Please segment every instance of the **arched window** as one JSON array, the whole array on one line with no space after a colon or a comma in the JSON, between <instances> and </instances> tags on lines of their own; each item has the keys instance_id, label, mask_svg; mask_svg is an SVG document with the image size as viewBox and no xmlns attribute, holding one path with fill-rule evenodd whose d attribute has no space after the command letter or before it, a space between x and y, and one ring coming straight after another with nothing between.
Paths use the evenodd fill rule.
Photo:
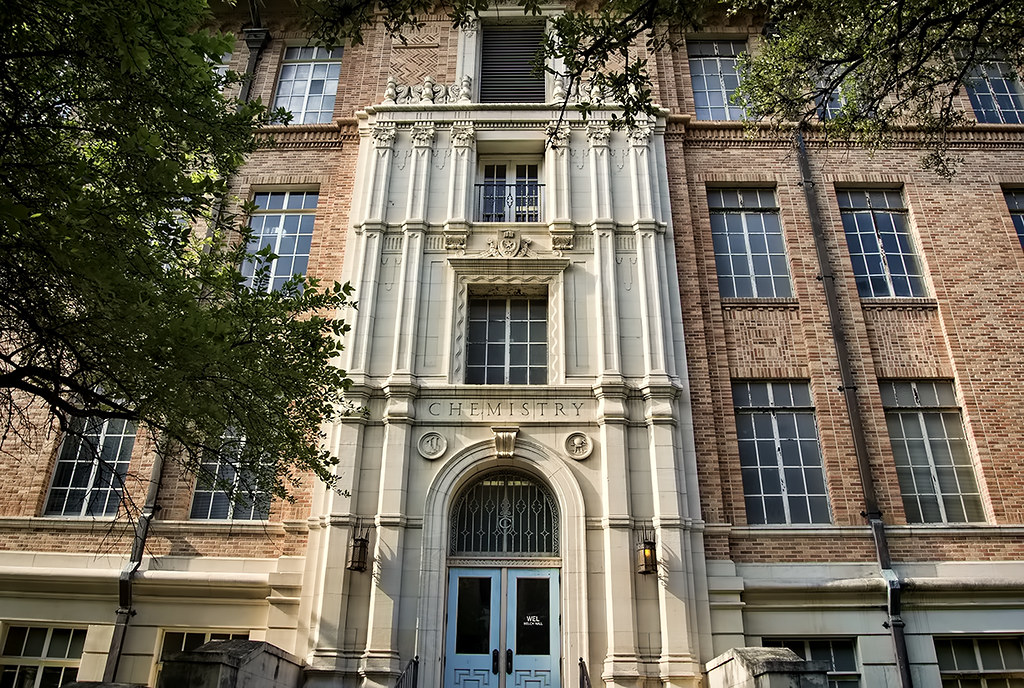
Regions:
<instances>
[{"instance_id":1,"label":"arched window","mask_svg":"<svg viewBox=\"0 0 1024 688\"><path fill-rule=\"evenodd\" d=\"M549 491L524 474L513 472L501 472L487 475L467 488L455 502L451 518L450 554L457 556L559 556L559 534L558 513L555 502Z\"/></svg>"}]
</instances>

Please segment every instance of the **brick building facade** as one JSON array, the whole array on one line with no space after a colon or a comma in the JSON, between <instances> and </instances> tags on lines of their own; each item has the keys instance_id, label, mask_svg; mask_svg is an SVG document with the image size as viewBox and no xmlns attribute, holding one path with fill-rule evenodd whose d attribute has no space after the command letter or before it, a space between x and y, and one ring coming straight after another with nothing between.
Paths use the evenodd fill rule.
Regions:
<instances>
[{"instance_id":1,"label":"brick building facade","mask_svg":"<svg viewBox=\"0 0 1024 688\"><path fill-rule=\"evenodd\" d=\"M239 34L229 66L243 72L257 50L250 96L291 108L298 123L269 129L275 144L255 153L234 181L236 195L262 204L259 214L317 278L353 282L360 309L343 314L353 326L343 364L355 382L351 399L368 410L327 430L345 496L307 482L294 501L244 515L216 503L174 466L154 463L152 437L103 426L98 442L121 437L130 494L141 504L156 477L158 511L134 585L134 616L128 625L116 679L156 685L163 654L226 636L266 640L304 661L306 686L390 686L415 655L422 686L572 685L582 657L594 682L617 686L707 686L706 664L731 648L779 644L832 665L832 685L898 686L903 671L919 686L1017 685L1024 672L1024 341L1019 313L1024 309L1024 130L1020 84L989 75L960 101L983 122L956 134L950 146L964 162L951 182L922 169L921 137L911 130L876 155L807 133L805 149L767 130L750 134L716 95L727 94L736 51L753 45L759 28L736 20L687 39L686 49L647 55L662 113L644 128L610 128L611 104L583 119L572 107L560 117L563 84L547 75L539 97L517 97L516 53L544 24L495 10L464 30L438 15L402 43L372 28L363 44L331 53L307 47L296 16L266 10L264 32L245 27L247 16L224 14L222 28ZM43 424L30 440L0 456L5 489L0 500L0 661L3 685L49 685L57 674L96 680L104 673L132 525L90 513L59 475L79 457ZM369 570L348 569L353 538L369 537ZM636 551L653 542L657 572L639 573ZM1008 98L983 100L1002 87Z\"/></svg>"}]
</instances>

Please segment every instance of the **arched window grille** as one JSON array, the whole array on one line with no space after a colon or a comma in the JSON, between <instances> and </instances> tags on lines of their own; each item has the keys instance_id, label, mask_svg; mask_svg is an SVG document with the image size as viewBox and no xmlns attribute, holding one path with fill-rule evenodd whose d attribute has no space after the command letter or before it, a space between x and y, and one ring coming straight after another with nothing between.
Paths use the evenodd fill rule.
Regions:
<instances>
[{"instance_id":1,"label":"arched window grille","mask_svg":"<svg viewBox=\"0 0 1024 688\"><path fill-rule=\"evenodd\" d=\"M455 503L451 518L450 554L457 556L559 556L559 528L557 507L550 492L525 475L511 471L487 475L464 491Z\"/></svg>"}]
</instances>

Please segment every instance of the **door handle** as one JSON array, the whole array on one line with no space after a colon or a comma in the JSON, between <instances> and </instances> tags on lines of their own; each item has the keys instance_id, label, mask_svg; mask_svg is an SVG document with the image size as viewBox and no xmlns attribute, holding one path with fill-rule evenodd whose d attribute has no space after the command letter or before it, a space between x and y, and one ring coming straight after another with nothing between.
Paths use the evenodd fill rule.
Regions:
<instances>
[{"instance_id":1,"label":"door handle","mask_svg":"<svg viewBox=\"0 0 1024 688\"><path fill-rule=\"evenodd\" d=\"M511 675L513 672L513 651L510 649L506 649L506 674Z\"/></svg>"},{"instance_id":2,"label":"door handle","mask_svg":"<svg viewBox=\"0 0 1024 688\"><path fill-rule=\"evenodd\" d=\"M492 652L492 665L491 669L493 674L499 674L499 650L495 648Z\"/></svg>"}]
</instances>

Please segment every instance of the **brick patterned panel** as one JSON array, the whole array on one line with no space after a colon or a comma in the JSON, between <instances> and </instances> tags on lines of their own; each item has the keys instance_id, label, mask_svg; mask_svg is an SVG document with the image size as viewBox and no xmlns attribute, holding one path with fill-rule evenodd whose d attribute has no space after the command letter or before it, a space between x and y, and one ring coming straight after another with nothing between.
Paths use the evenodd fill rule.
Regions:
<instances>
[{"instance_id":1,"label":"brick patterned panel","mask_svg":"<svg viewBox=\"0 0 1024 688\"><path fill-rule=\"evenodd\" d=\"M725 306L723 310L730 368L732 378L808 378L806 353L801 351L800 339L797 335L799 324L799 312L796 306L786 307L741 307Z\"/></svg>"},{"instance_id":2,"label":"brick patterned panel","mask_svg":"<svg viewBox=\"0 0 1024 688\"><path fill-rule=\"evenodd\" d=\"M864 308L864 317L877 376L881 378L916 378L951 377L953 373L942 337L941 326L936 309L929 307L892 306L888 307L871 306Z\"/></svg>"}]
</instances>

